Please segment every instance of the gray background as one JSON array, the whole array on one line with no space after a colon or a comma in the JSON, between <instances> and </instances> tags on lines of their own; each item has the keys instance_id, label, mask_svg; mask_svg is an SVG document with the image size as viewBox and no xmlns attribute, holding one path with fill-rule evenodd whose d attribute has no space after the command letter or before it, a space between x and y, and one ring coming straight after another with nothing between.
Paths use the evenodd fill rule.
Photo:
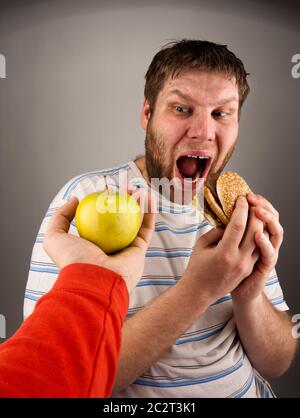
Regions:
<instances>
[{"instance_id":1,"label":"gray background","mask_svg":"<svg viewBox=\"0 0 300 418\"><path fill-rule=\"evenodd\" d=\"M300 271L298 251L299 221L299 168L300 79L291 78L291 57L300 51L300 14L295 2L283 1L171 1L55 1L11 1L0 2L0 52L7 57L7 78L0 81L0 130L1 252L0 313L6 316L8 337L14 332L22 320L23 297L33 242L44 214L53 196L73 176L87 171L114 166L132 159L143 151L144 133L139 126L139 113L143 98L144 75L153 56L164 43L171 39L185 37L205 39L225 43L242 59L250 75L251 93L243 109L238 147L229 167L242 173L254 190L266 196L281 213L281 221L285 229L285 239L277 268L291 313L300 313ZM299 357L286 375L274 381L273 386L278 396L300 396L300 364Z\"/></svg>"}]
</instances>

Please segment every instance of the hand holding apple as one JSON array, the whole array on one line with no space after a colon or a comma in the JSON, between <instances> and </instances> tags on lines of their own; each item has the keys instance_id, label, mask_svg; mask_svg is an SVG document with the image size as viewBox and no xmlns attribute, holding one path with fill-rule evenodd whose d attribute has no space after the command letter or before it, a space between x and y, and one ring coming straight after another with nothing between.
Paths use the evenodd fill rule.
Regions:
<instances>
[{"instance_id":1,"label":"hand holding apple","mask_svg":"<svg viewBox=\"0 0 300 418\"><path fill-rule=\"evenodd\" d=\"M144 213L142 224L139 229L138 234L134 240L129 246L118 253L111 256L106 254L97 246L91 242L68 233L71 221L73 220L79 201L75 196L57 210L51 218L47 230L43 246L46 252L61 269L67 265L74 263L82 263L95 264L109 269L118 273L124 278L129 292L131 292L140 278L144 268L145 254L151 239L154 227L154 222L155 200L153 194L148 193L147 197L149 204L149 213Z\"/></svg>"}]
</instances>

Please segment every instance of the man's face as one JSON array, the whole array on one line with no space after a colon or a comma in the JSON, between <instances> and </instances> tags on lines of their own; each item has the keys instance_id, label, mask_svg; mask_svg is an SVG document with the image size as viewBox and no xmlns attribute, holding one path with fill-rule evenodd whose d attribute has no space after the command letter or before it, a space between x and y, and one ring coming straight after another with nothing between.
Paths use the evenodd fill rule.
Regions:
<instances>
[{"instance_id":1,"label":"man's face","mask_svg":"<svg viewBox=\"0 0 300 418\"><path fill-rule=\"evenodd\" d=\"M196 70L187 70L174 79L168 79L157 97L154 113L149 116L149 104L145 100L141 119L142 125L146 130L146 166L149 179L166 177L170 180L174 177L179 178L183 184L183 178L192 178L195 183L200 178L209 178L221 171L229 159L234 149L238 133L238 121L239 99L238 88L234 79L230 79L222 73L215 73Z\"/></svg>"}]
</instances>

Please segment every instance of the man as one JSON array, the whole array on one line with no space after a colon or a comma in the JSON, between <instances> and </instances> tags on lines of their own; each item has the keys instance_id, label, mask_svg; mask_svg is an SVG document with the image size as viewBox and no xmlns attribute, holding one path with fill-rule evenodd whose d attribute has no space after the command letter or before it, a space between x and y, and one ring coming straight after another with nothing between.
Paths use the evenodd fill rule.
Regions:
<instances>
[{"instance_id":1,"label":"man","mask_svg":"<svg viewBox=\"0 0 300 418\"><path fill-rule=\"evenodd\" d=\"M123 328L123 341L117 378L113 393L118 397L260 397L273 396L269 384L259 375L279 376L288 368L294 355L296 343L291 334L291 320L285 311L287 307L274 269L283 235L277 212L265 198L252 195L247 200L242 198L237 202L238 222L226 229L224 235L218 230L212 231L219 244L212 249L209 245L198 244L197 239L209 231L209 223L203 220L197 207L175 203L170 208L170 202L162 195L154 234L148 250L142 279L131 296L127 320ZM141 114L141 125L146 131L145 156L118 168L85 174L72 179L56 196L42 224L33 252L25 302L25 315L30 314L35 300L49 290L55 281L58 270L43 252L41 244L48 217L52 212L73 194L80 198L103 187L99 182L105 175L119 187L118 179L125 173L133 186L139 187L155 178L175 178L183 185L186 178L192 179L193 188L199 178L212 182L222 170L232 154L237 140L240 112L249 89L243 64L227 47L204 41L183 40L169 45L156 54L146 74L145 99ZM264 223L271 238L263 240L259 230ZM195 269L195 258L189 259L195 246L198 275L192 274Z\"/></svg>"}]
</instances>

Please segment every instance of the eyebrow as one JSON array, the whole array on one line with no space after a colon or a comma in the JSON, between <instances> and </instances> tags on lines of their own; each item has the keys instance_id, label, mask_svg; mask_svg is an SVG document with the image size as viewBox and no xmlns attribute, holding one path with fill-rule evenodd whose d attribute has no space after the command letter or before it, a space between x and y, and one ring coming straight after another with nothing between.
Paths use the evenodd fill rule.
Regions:
<instances>
[{"instance_id":1,"label":"eyebrow","mask_svg":"<svg viewBox=\"0 0 300 418\"><path fill-rule=\"evenodd\" d=\"M187 94L184 93L178 89L173 89L167 94L167 98L172 95L176 95L182 98L182 99L190 101L195 102L195 99L191 96ZM219 101L217 105L219 106L222 105L226 104L230 102L236 101L237 102L239 101L238 97L235 95L229 97Z\"/></svg>"},{"instance_id":2,"label":"eyebrow","mask_svg":"<svg viewBox=\"0 0 300 418\"><path fill-rule=\"evenodd\" d=\"M178 89L173 89L172 91L171 89L167 95L167 97L171 96L172 95L176 95L180 97L185 100L194 101L195 101L192 96L191 96L187 94L185 94Z\"/></svg>"}]
</instances>

